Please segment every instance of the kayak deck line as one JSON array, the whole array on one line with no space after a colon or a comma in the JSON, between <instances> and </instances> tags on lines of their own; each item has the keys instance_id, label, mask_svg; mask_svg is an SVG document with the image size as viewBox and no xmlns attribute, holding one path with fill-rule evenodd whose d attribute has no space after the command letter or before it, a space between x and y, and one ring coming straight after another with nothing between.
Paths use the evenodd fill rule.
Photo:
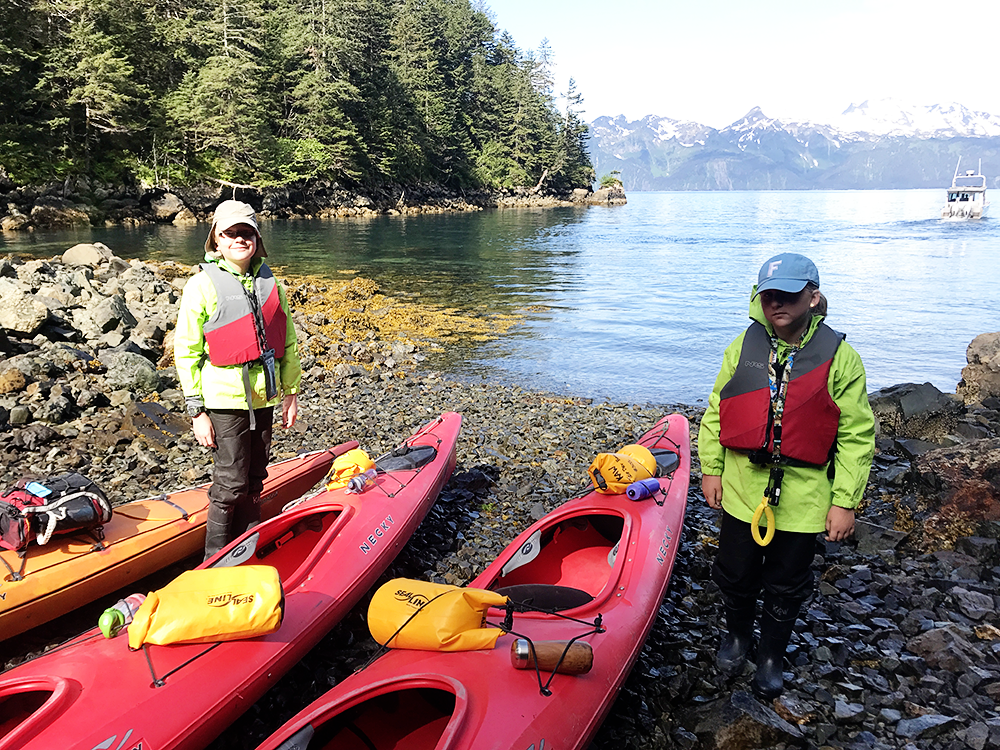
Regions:
<instances>
[{"instance_id":1,"label":"kayak deck line","mask_svg":"<svg viewBox=\"0 0 1000 750\"><path fill-rule=\"evenodd\" d=\"M116 506L111 520L105 526L101 548L95 548L93 540L84 535L68 535L43 546L30 545L22 558L14 551L0 550L4 563L24 566L23 574L17 581L11 576L0 579L0 640L14 636L125 586L169 565L196 554L203 545L203 531L207 512L209 483L169 493L167 502L179 511L166 516L152 507L164 507L160 495ZM353 441L332 448L311 452L269 465L261 503L262 517L266 519L277 514L286 502L308 490L325 475L337 454L357 444Z\"/></svg>"},{"instance_id":2,"label":"kayak deck line","mask_svg":"<svg viewBox=\"0 0 1000 750\"><path fill-rule=\"evenodd\" d=\"M660 493L634 502L624 495L601 495L592 491L571 499L525 529L468 587L504 594L512 603L487 609L486 625L505 629L495 648L463 651L390 650L331 689L272 734L257 750L390 750L474 750L497 747L516 749L552 747L581 750L591 741L633 665L659 611L672 572L684 522L690 471L690 425L681 414L661 419L638 443L661 453ZM514 658L519 637L536 643L563 644L563 657L574 644L593 654L591 663L575 672L551 671L544 683L541 667L523 669Z\"/></svg>"},{"instance_id":3,"label":"kayak deck line","mask_svg":"<svg viewBox=\"0 0 1000 750\"><path fill-rule=\"evenodd\" d=\"M216 643L157 645L130 652L125 635L105 640L96 628L64 646L0 674L0 750L50 749L77 750L119 746L128 737L128 747L145 745L159 750L203 748L266 691L354 606L404 545L432 505L454 468L461 415L449 412L403 442L408 446L433 445L435 458L422 467L381 472L359 495L331 489L251 529L199 568L248 562L277 568L285 595L284 618L278 631L258 637ZM371 555L364 555L358 548L361 541L388 514L394 522ZM388 483L389 492L378 491L379 485Z\"/></svg>"}]
</instances>

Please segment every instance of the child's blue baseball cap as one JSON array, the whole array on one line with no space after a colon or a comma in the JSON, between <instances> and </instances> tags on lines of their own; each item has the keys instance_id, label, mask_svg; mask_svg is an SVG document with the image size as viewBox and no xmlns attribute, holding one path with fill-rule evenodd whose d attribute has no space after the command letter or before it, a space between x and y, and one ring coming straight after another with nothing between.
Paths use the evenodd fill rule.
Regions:
<instances>
[{"instance_id":1,"label":"child's blue baseball cap","mask_svg":"<svg viewBox=\"0 0 1000 750\"><path fill-rule=\"evenodd\" d=\"M819 277L818 270L813 262L803 255L792 253L782 253L771 258L764 262L758 274L758 283L754 296L768 290L777 290L792 293L801 292L810 281L819 288Z\"/></svg>"}]
</instances>

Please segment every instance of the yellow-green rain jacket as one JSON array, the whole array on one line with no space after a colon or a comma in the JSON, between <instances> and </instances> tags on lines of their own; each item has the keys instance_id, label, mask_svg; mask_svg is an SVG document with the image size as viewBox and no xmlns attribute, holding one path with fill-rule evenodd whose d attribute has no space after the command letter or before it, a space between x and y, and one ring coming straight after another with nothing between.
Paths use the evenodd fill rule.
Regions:
<instances>
[{"instance_id":1,"label":"yellow-green rain jacket","mask_svg":"<svg viewBox=\"0 0 1000 750\"><path fill-rule=\"evenodd\" d=\"M212 366L202 328L217 308L217 297L214 285L206 273L200 272L189 280L183 291L174 338L174 358L179 380L185 397L191 399L200 397L207 409L248 409L242 374L242 365L218 367ZM276 398L267 401L263 365L257 364L250 368L252 402L255 409L280 403L282 396L298 393L301 379L301 368L294 326L283 286L279 282L277 286L281 306L286 315L287 323L284 355L276 361L276 377L280 390ZM213 262L237 277L245 288L252 292L253 279L258 273L264 260L257 258L253 260L248 274L242 276L236 267L224 259L213 259L206 256L206 262Z\"/></svg>"},{"instance_id":2,"label":"yellow-green rain jacket","mask_svg":"<svg viewBox=\"0 0 1000 750\"><path fill-rule=\"evenodd\" d=\"M834 459L835 474L832 483L828 477L827 467L815 468L786 466L779 506L773 507L776 530L809 533L825 531L826 517L831 505L854 510L862 499L869 475L874 449L874 418L867 396L865 370L859 354L845 341L839 346L832 361L828 381L829 391L840 412ZM735 372L745 336L744 331L727 348L699 431L698 448L703 475L721 475L723 490L722 499L724 511L749 524L762 498L769 478L769 467L753 465L745 454L724 448L720 443L720 392ZM750 302L750 318L764 325L771 336L774 330L766 320L758 297ZM802 342L812 338L823 317L814 315ZM778 361L785 362L791 346L778 339Z\"/></svg>"}]
</instances>

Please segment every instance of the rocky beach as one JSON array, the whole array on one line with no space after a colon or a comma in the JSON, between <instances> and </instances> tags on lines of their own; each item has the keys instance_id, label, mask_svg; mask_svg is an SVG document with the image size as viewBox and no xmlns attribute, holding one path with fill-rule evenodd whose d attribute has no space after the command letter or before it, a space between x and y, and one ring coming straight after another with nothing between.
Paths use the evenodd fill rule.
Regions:
<instances>
[{"instance_id":1,"label":"rocky beach","mask_svg":"<svg viewBox=\"0 0 1000 750\"><path fill-rule=\"evenodd\" d=\"M831 748L900 748L906 750L980 750L1000 745L1000 601L996 585L1000 569L1000 335L991 332L970 343L967 367L954 395L925 384L902 384L870 395L880 426L877 452L854 540L839 545L816 539L816 594L803 611L786 657L786 693L769 706L750 696L748 671L726 682L715 670L720 604L709 574L718 532L719 515L704 504L695 459L683 538L670 588L642 654L592 745L596 748L672 749ZM632 442L665 412L682 412L696 437L701 408L680 405L597 402L476 380L451 380L424 367L428 352L462 339L500 336L516 319L473 317L399 301L364 278L347 282L285 278L302 346L304 374L300 421L292 431L275 430L274 459L356 438L368 452L382 453L442 410L464 414L456 471L423 524L386 575L466 584L526 525L586 487L586 469L595 455ZM121 260L103 245L79 245L50 260L0 259L0 480L6 487L22 476L42 477L69 470L85 473L119 503L208 481L212 457L194 443L170 358L170 339L180 293L191 267ZM280 724L367 659L374 647L364 622L365 601L211 747L252 748ZM4 643L2 664L9 667L93 623L107 602L101 601ZM178 571L171 569L144 583L153 588Z\"/></svg>"}]
</instances>

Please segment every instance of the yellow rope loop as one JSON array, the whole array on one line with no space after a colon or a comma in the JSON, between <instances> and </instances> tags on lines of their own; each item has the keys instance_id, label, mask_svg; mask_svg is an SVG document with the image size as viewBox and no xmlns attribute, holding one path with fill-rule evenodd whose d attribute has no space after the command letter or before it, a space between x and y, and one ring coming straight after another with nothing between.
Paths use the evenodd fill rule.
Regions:
<instances>
[{"instance_id":1,"label":"yellow rope loop","mask_svg":"<svg viewBox=\"0 0 1000 750\"><path fill-rule=\"evenodd\" d=\"M767 546L773 539L775 532L775 520L773 512L768 502L768 498L765 496L757 508L751 522L751 533L755 542L761 546ZM759 529L761 516L766 516L767 531L762 539Z\"/></svg>"}]
</instances>

